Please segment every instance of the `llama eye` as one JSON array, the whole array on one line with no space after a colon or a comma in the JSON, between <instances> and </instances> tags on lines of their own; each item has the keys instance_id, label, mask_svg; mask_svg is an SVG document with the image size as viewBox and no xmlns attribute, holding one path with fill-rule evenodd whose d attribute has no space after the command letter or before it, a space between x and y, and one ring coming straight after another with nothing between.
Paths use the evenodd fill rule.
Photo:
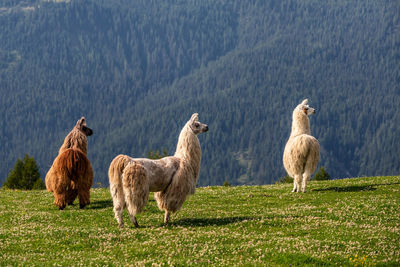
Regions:
<instances>
[{"instance_id":1,"label":"llama eye","mask_svg":"<svg viewBox=\"0 0 400 267\"><path fill-rule=\"evenodd\" d=\"M195 127L198 128L199 127L199 123L195 123Z\"/></svg>"}]
</instances>

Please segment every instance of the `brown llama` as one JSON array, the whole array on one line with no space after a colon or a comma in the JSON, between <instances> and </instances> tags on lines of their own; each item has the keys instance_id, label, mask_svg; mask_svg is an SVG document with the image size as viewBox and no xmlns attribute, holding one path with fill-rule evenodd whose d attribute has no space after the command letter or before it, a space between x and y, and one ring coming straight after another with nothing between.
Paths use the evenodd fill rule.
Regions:
<instances>
[{"instance_id":1,"label":"brown llama","mask_svg":"<svg viewBox=\"0 0 400 267\"><path fill-rule=\"evenodd\" d=\"M63 144L59 150L59 152L45 178L47 190L54 193L54 204L58 206L61 211L68 205L72 205L77 196L79 200L80 208L83 208L90 203L90 189L93 183L93 172L91 164L87 157L87 136L92 135L93 131L86 126L86 121L83 116L76 124L70 133L66 137Z\"/></svg>"},{"instance_id":2,"label":"brown llama","mask_svg":"<svg viewBox=\"0 0 400 267\"><path fill-rule=\"evenodd\" d=\"M197 179L200 171L201 151L200 145L197 134L208 131L208 126L199 122L197 113L195 113L182 129L178 139L177 147L174 156L165 157L161 159L155 160L143 158L134 158L124 155L119 155L114 158L109 167L109 173L110 191L112 196L115 216L120 227L123 227L122 213L124 208L127 208L132 223L138 228L136 214L142 211L148 200L149 192L156 192L154 196L158 204L159 209L165 211L164 223L167 224L171 213L178 211L182 206L188 195L194 194Z\"/></svg>"}]
</instances>

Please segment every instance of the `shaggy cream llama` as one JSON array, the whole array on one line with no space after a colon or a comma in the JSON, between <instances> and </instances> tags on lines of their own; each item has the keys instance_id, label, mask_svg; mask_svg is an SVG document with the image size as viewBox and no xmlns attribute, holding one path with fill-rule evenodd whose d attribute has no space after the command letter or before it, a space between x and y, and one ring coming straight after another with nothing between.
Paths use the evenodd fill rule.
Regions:
<instances>
[{"instance_id":1,"label":"shaggy cream llama","mask_svg":"<svg viewBox=\"0 0 400 267\"><path fill-rule=\"evenodd\" d=\"M130 218L135 227L139 227L135 215L142 211L147 202L148 198L149 192L156 192L155 196L159 209L165 211L164 223L168 223L171 213L178 211L181 208L188 194L194 194L197 179L199 174L201 157L201 149L197 134L208 131L208 126L199 122L197 113L195 113L182 129L179 137L175 154L171 156L156 160L141 158L134 158L124 155L119 155L112 160L109 169L109 173L110 191L112 196L115 216L120 227L123 227L122 213L125 206L127 207Z\"/></svg>"},{"instance_id":2,"label":"shaggy cream llama","mask_svg":"<svg viewBox=\"0 0 400 267\"><path fill-rule=\"evenodd\" d=\"M306 185L312 174L315 170L320 157L320 146L316 138L311 135L310 124L308 116L315 113L315 109L308 106L308 99L306 99L294 109L293 113L292 128L290 137L285 146L283 157L283 163L288 175L294 179L294 183L293 192L300 192L298 191L306 192Z\"/></svg>"}]
</instances>

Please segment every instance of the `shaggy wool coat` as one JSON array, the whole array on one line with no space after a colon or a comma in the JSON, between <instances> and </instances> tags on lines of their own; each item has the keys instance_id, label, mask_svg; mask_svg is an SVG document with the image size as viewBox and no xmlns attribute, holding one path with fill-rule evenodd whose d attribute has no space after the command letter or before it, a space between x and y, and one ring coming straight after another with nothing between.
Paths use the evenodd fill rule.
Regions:
<instances>
[{"instance_id":1,"label":"shaggy wool coat","mask_svg":"<svg viewBox=\"0 0 400 267\"><path fill-rule=\"evenodd\" d=\"M295 108L293 112L292 127L291 134L285 146L283 157L283 163L288 175L294 179L294 185L293 192L306 191L306 184L307 182L315 171L320 157L320 147L316 138L311 135L310 124L308 116L316 112L307 105L307 100L305 100Z\"/></svg>"},{"instance_id":2,"label":"shaggy wool coat","mask_svg":"<svg viewBox=\"0 0 400 267\"><path fill-rule=\"evenodd\" d=\"M74 201L78 196L81 209L90 203L90 189L93 183L93 170L89 160L87 157L87 147L88 147L86 135L91 135L92 131L88 128L86 126L85 118L81 118L71 132L66 137L62 146L60 147L59 152L47 174L45 180L47 190L54 193L54 204L58 206L60 209L64 209L67 204L73 204Z\"/></svg>"},{"instance_id":3,"label":"shaggy wool coat","mask_svg":"<svg viewBox=\"0 0 400 267\"><path fill-rule=\"evenodd\" d=\"M110 192L112 196L115 216L120 227L123 227L122 212L126 205L132 222L137 226L136 214L142 211L147 202L149 192L156 192L154 196L160 209L165 211L165 222L167 223L169 219L169 214L178 211L182 206L187 196L194 193L196 184L200 169L201 153L200 143L198 139L197 134L208 130L208 126L198 122L198 114L195 113L183 128L179 136L175 155L156 160L152 160L143 158L134 158L124 155L119 155L113 159L110 165L109 172Z\"/></svg>"}]
</instances>

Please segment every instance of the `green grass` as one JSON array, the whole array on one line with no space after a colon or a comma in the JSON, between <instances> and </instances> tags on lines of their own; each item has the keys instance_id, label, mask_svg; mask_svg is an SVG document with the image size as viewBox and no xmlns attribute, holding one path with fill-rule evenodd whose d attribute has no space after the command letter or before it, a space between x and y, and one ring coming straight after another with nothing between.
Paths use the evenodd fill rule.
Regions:
<instances>
[{"instance_id":1,"label":"green grass","mask_svg":"<svg viewBox=\"0 0 400 267\"><path fill-rule=\"evenodd\" d=\"M400 266L400 176L346 179L330 181L310 182L307 193L291 193L292 184L284 184L261 186L217 187L198 188L196 193L187 200L181 211L173 215L169 226L162 226L163 213L158 210L152 195L144 212L137 217L141 228L135 229L129 221L128 214L124 213L125 228L119 229L113 215L111 198L108 189L91 189L91 204L83 210L79 210L79 205L69 206L61 212L53 204L53 195L45 191L22 191L0 190L0 266L15 265L41 266L46 265L90 266L165 265L211 265L216 266L247 265L287 265Z\"/></svg>"}]
</instances>

